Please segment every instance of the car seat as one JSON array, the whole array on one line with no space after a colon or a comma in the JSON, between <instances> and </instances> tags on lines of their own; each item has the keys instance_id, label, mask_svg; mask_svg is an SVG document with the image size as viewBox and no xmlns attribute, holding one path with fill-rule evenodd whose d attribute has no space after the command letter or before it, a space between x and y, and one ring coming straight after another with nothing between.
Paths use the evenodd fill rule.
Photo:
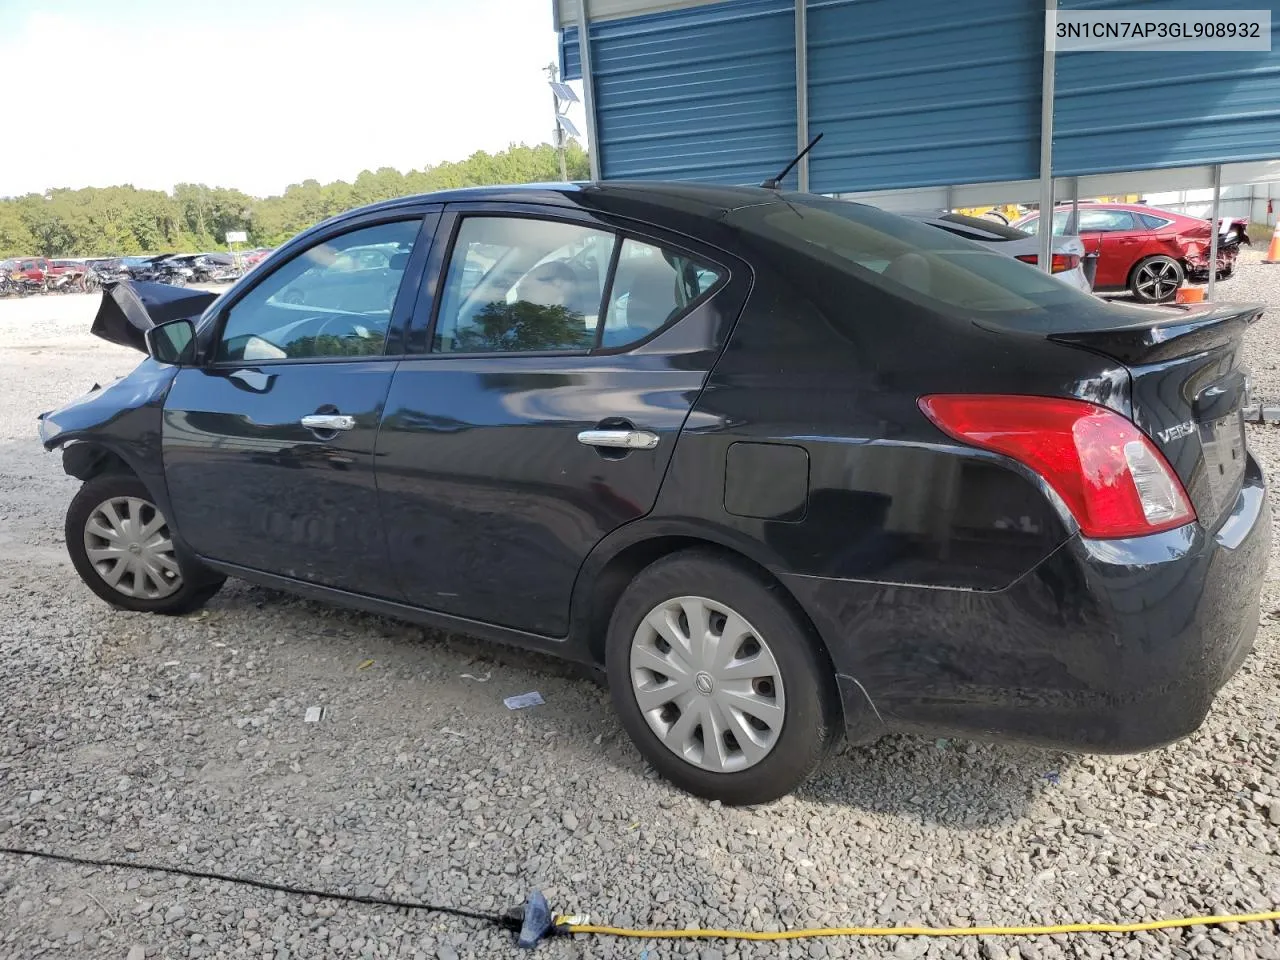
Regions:
<instances>
[{"instance_id":1,"label":"car seat","mask_svg":"<svg viewBox=\"0 0 1280 960\"><path fill-rule=\"evenodd\" d=\"M617 303L625 295L625 327L604 328L601 340L601 347L616 347L645 338L664 325L678 308L676 289L676 273L667 262L642 261L627 267L626 271L615 283L613 303Z\"/></svg>"},{"instance_id":2,"label":"car seat","mask_svg":"<svg viewBox=\"0 0 1280 960\"><path fill-rule=\"evenodd\" d=\"M932 270L928 259L920 253L913 252L900 255L889 262L882 275L913 291L927 295L931 294L932 278Z\"/></svg>"}]
</instances>

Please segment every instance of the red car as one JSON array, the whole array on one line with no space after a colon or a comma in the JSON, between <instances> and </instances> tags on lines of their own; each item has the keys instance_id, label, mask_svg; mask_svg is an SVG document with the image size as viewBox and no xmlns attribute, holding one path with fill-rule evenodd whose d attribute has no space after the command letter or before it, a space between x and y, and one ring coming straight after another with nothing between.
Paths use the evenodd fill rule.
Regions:
<instances>
[{"instance_id":1,"label":"red car","mask_svg":"<svg viewBox=\"0 0 1280 960\"><path fill-rule=\"evenodd\" d=\"M1204 220L1156 208L1133 204L1080 203L1078 224L1072 223L1071 206L1055 208L1053 234L1078 233L1085 245L1086 253L1098 255L1093 290L1100 293L1129 291L1140 302L1157 303L1173 300L1184 279L1200 282L1208 280L1212 224ZM1240 242L1249 243L1242 221L1232 221L1220 239L1217 269L1218 280L1232 275ZM1013 226L1035 234L1040 214L1033 213L1015 222Z\"/></svg>"},{"instance_id":2,"label":"red car","mask_svg":"<svg viewBox=\"0 0 1280 960\"><path fill-rule=\"evenodd\" d=\"M24 257L13 260L14 266L11 276L19 276L33 282L43 284L48 278L52 271L52 266L49 260L39 257Z\"/></svg>"}]
</instances>

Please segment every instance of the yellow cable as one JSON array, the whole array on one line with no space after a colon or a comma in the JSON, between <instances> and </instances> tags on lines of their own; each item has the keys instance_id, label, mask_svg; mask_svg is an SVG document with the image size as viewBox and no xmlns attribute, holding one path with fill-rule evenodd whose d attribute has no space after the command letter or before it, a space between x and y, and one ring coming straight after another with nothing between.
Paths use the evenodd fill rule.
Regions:
<instances>
[{"instance_id":1,"label":"yellow cable","mask_svg":"<svg viewBox=\"0 0 1280 960\"><path fill-rule=\"evenodd\" d=\"M755 941L771 941L828 937L860 936L869 937L898 936L949 937L994 936L1038 936L1071 933L1132 933L1191 926L1280 921L1280 910L1249 914L1172 918L1132 923L1075 923L1055 925L933 928L927 927L857 927L801 929L771 932L706 929L638 929L582 923L571 917L556 916L555 925L559 932L650 939L723 939Z\"/></svg>"}]
</instances>

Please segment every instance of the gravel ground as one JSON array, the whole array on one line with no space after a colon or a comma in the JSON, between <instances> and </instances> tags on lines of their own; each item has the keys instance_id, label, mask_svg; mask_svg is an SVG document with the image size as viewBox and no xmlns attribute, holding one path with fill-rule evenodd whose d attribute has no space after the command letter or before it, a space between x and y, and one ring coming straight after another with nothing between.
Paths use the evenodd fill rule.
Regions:
<instances>
[{"instance_id":1,"label":"gravel ground","mask_svg":"<svg viewBox=\"0 0 1280 960\"><path fill-rule=\"evenodd\" d=\"M1280 583L1269 575L1257 650L1225 690L1205 727L1189 740L1138 758L1071 757L1037 750L900 737L841 752L800 794L765 808L728 810L687 797L655 779L614 723L604 690L551 661L295 599L232 581L202 614L178 620L110 611L79 583L61 547L62 513L76 486L35 440L35 415L133 367L137 357L87 336L94 298L69 297L0 302L0 788L0 844L169 863L335 890L502 910L539 886L556 906L620 924L722 926L760 930L794 925L1052 923L1271 909L1280 904L1280 645ZM510 935L466 921L263 892L233 884L0 857L0 958L69 957L448 958L511 953ZM983 957L1280 957L1274 924L1109 937L836 940L770 944L557 940L539 948L546 957ZM1263 320L1248 343L1260 395L1280 400L1280 314ZM1222 294L1280 305L1280 268L1257 265L1254 254ZM1250 427L1250 440L1275 483L1280 462L1280 428ZM509 713L501 698L536 688L547 705ZM321 723L303 723L307 706L325 706Z\"/></svg>"}]
</instances>

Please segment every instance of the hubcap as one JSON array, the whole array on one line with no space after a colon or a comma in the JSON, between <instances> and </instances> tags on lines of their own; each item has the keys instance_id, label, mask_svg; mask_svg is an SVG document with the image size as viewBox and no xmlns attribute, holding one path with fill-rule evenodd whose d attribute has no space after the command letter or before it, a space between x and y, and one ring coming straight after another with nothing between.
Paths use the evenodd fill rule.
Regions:
<instances>
[{"instance_id":1,"label":"hubcap","mask_svg":"<svg viewBox=\"0 0 1280 960\"><path fill-rule=\"evenodd\" d=\"M1162 259L1145 264L1139 268L1136 280L1136 287L1145 298L1152 300L1162 300L1175 292L1179 284L1177 265L1173 261Z\"/></svg>"},{"instance_id":2,"label":"hubcap","mask_svg":"<svg viewBox=\"0 0 1280 960\"><path fill-rule=\"evenodd\" d=\"M736 772L756 765L773 750L781 733L785 712L785 695L780 671L770 648L749 623L728 606L703 597L684 596L659 604L643 619L632 640L630 655L630 676L635 699L651 729L669 750L694 766L714 772Z\"/></svg>"},{"instance_id":3,"label":"hubcap","mask_svg":"<svg viewBox=\"0 0 1280 960\"><path fill-rule=\"evenodd\" d=\"M153 504L139 498L119 497L105 501L92 510L84 530L84 546L88 557L95 570L110 587L124 596L153 600L170 596L182 587L182 578L165 518Z\"/></svg>"}]
</instances>

